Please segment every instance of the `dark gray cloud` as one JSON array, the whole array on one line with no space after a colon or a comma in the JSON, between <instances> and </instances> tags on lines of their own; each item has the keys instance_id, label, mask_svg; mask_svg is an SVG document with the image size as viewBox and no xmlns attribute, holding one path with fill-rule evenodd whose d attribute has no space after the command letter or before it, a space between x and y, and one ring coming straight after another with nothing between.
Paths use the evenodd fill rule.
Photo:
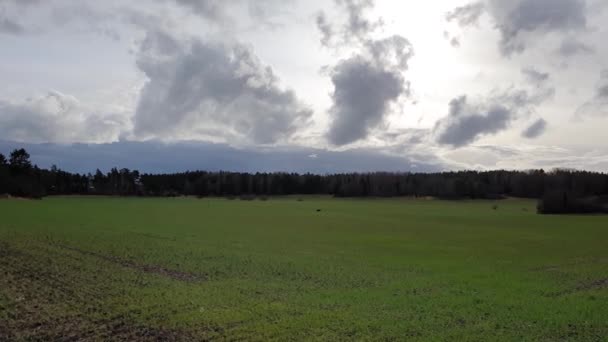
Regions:
<instances>
[{"instance_id":1,"label":"dark gray cloud","mask_svg":"<svg viewBox=\"0 0 608 342\"><path fill-rule=\"evenodd\" d=\"M498 132L507 128L513 117L513 113L507 108L499 104L493 104L487 108L483 108L478 106L468 104L466 96L462 96L451 101L449 105L449 112L448 117L438 122L435 127L434 130L437 135L437 142L444 145L449 145L455 147L460 147L468 144L474 141L481 136Z\"/></svg>"},{"instance_id":2,"label":"dark gray cloud","mask_svg":"<svg viewBox=\"0 0 608 342\"><path fill-rule=\"evenodd\" d=\"M391 105L401 97L409 95L409 85L402 73L407 70L409 60L413 55L413 49L408 40L400 36L394 36L380 40L370 40L365 43L362 53L340 62L332 69L332 82L334 86L334 91L332 95L333 105L330 112L332 122L327 137L332 144L339 145L345 145L366 138L371 130L381 125L389 111Z\"/></svg>"},{"instance_id":3,"label":"dark gray cloud","mask_svg":"<svg viewBox=\"0 0 608 342\"><path fill-rule=\"evenodd\" d=\"M25 7L28 6L35 5L39 4L43 2L43 0L3 0L4 3L10 3ZM45 2L49 2L53 0L48 0Z\"/></svg>"},{"instance_id":4,"label":"dark gray cloud","mask_svg":"<svg viewBox=\"0 0 608 342\"><path fill-rule=\"evenodd\" d=\"M512 122L521 116L532 113L535 107L553 95L553 91L549 89L533 93L523 90L511 90L501 94L492 95L486 98L475 101L470 101L467 96L461 96L452 100L449 104L449 112L447 116L437 122L433 130L437 142L442 145L448 145L454 147L460 147L470 144L484 136L495 134L508 128Z\"/></svg>"},{"instance_id":5,"label":"dark gray cloud","mask_svg":"<svg viewBox=\"0 0 608 342\"><path fill-rule=\"evenodd\" d=\"M366 18L365 12L373 8L375 4L373 0L336 0L337 4L342 6L347 10L348 18L345 34L347 34L346 40L350 40L350 38L364 39L367 38L368 34L377 28L382 25L382 21L372 21Z\"/></svg>"},{"instance_id":6,"label":"dark gray cloud","mask_svg":"<svg viewBox=\"0 0 608 342\"><path fill-rule=\"evenodd\" d=\"M537 120L526 129L522 132L522 136L526 138L532 139L536 138L540 136L545 132L547 127L547 122L543 119L541 118Z\"/></svg>"},{"instance_id":7,"label":"dark gray cloud","mask_svg":"<svg viewBox=\"0 0 608 342\"><path fill-rule=\"evenodd\" d=\"M299 128L306 124L312 114L310 110L301 104L292 91L281 89L271 67L263 66L249 49L240 45L228 46L205 42L198 39L177 39L168 34L156 31L149 32L138 53L137 66L149 78L141 93L135 117L135 135L141 137L162 137L171 138L174 133L196 136L205 135L217 135L224 140L232 138L259 143L273 143L288 138Z\"/></svg>"},{"instance_id":8,"label":"dark gray cloud","mask_svg":"<svg viewBox=\"0 0 608 342\"><path fill-rule=\"evenodd\" d=\"M18 23L8 18L2 17L2 15L0 12L0 33L16 35L21 34L25 32L25 28Z\"/></svg>"},{"instance_id":9,"label":"dark gray cloud","mask_svg":"<svg viewBox=\"0 0 608 342\"><path fill-rule=\"evenodd\" d=\"M24 1L8 1L3 15L9 20L3 19L2 9L0 1L0 33L24 34L33 35L46 34L60 30L71 33L75 32L97 34L117 41L121 39L120 34L128 25L137 25L130 19L135 16L146 17L145 11L140 8L119 7L110 1L99 4L88 1L45 1L28 0ZM158 27L163 20L157 20L149 26ZM166 12L161 18L167 18Z\"/></svg>"},{"instance_id":10,"label":"dark gray cloud","mask_svg":"<svg viewBox=\"0 0 608 342\"><path fill-rule=\"evenodd\" d=\"M372 130L381 126L393 103L403 96L410 96L410 86L403 74L408 68L408 63L414 54L413 46L406 38L396 35L384 38L373 37L373 33L384 24L381 18L374 21L367 18L366 12L374 8L374 2L370 0L335 0L336 5L347 13L347 17L340 30L341 38L336 39L334 28L328 24L328 20L322 12L317 18L317 25L323 35L322 44L329 47L334 46L340 47L346 44L357 49L357 52L350 57L340 61L330 69L331 80L334 87L332 95L333 104L330 110L331 123L327 136L330 143L340 146L352 143L367 137Z\"/></svg>"},{"instance_id":11,"label":"dark gray cloud","mask_svg":"<svg viewBox=\"0 0 608 342\"><path fill-rule=\"evenodd\" d=\"M332 26L328 21L327 17L324 12L319 12L316 18L317 27L321 33L322 36L321 41L322 46L330 46L332 42L331 42L334 36L334 30Z\"/></svg>"},{"instance_id":12,"label":"dark gray cloud","mask_svg":"<svg viewBox=\"0 0 608 342\"><path fill-rule=\"evenodd\" d=\"M481 2L477 2L458 7L451 11L446 14L446 20L449 22L455 21L459 26L463 27L473 25L477 25L480 17L485 11L485 3Z\"/></svg>"},{"instance_id":13,"label":"dark gray cloud","mask_svg":"<svg viewBox=\"0 0 608 342\"><path fill-rule=\"evenodd\" d=\"M126 28L132 25L142 29L165 29L170 26L173 30L182 23L177 22L184 15L179 10L184 9L189 13L204 18L204 22L223 27L225 35L227 31L250 30L257 27L275 27L279 25L276 20L279 14L285 14L285 10L294 0L260 0L256 1L240 0L151 0L136 4L117 0L100 1L78 1L0 0L0 33L20 34L25 33L40 33L67 28L71 31L99 34L119 41Z\"/></svg>"},{"instance_id":14,"label":"dark gray cloud","mask_svg":"<svg viewBox=\"0 0 608 342\"><path fill-rule=\"evenodd\" d=\"M445 20L448 22L454 22L461 27L465 27L474 25L478 25L479 19L485 12L486 7L485 3L480 1L461 6L445 14ZM446 30L444 33L444 38L449 42L452 47L457 48L461 47L461 40L458 36L452 35L452 33Z\"/></svg>"},{"instance_id":15,"label":"dark gray cloud","mask_svg":"<svg viewBox=\"0 0 608 342\"><path fill-rule=\"evenodd\" d=\"M514 0L510 1L498 0L486 0L459 7L447 14L446 20L456 22L463 27L477 24L479 18L485 12L489 13L501 35L501 40L499 45L501 53L506 56L521 53L525 50L528 43L528 36L536 34L579 32L587 30L587 0ZM566 46L567 50L573 46Z\"/></svg>"},{"instance_id":16,"label":"dark gray cloud","mask_svg":"<svg viewBox=\"0 0 608 342\"><path fill-rule=\"evenodd\" d=\"M234 3L234 0L173 0L177 3L188 8L197 14L205 18L213 20L221 20L225 19L227 14L225 10L226 5L229 4Z\"/></svg>"},{"instance_id":17,"label":"dark gray cloud","mask_svg":"<svg viewBox=\"0 0 608 342\"><path fill-rule=\"evenodd\" d=\"M586 0L520 0L516 1L490 0L490 10L502 35L500 46L501 52L505 55L524 52L526 45L525 34L532 33L568 32L585 30L587 26L586 9Z\"/></svg>"},{"instance_id":18,"label":"dark gray cloud","mask_svg":"<svg viewBox=\"0 0 608 342\"><path fill-rule=\"evenodd\" d=\"M182 6L210 22L225 26L233 26L239 23L234 13L241 12L244 7L246 14L258 25L263 25L269 27L275 27L280 25L273 21L273 17L284 9L289 7L293 0L257 0L253 1L245 0L163 0L166 1L172 1Z\"/></svg>"},{"instance_id":19,"label":"dark gray cloud","mask_svg":"<svg viewBox=\"0 0 608 342\"><path fill-rule=\"evenodd\" d=\"M38 4L40 0L0 0L0 34L19 35L26 33L28 29L21 22L21 18L26 10L32 5Z\"/></svg>"},{"instance_id":20,"label":"dark gray cloud","mask_svg":"<svg viewBox=\"0 0 608 342\"><path fill-rule=\"evenodd\" d=\"M571 57L578 54L591 54L595 53L595 49L591 46L584 43L575 38L571 37L568 37L563 39L557 51L561 55L564 57Z\"/></svg>"},{"instance_id":21,"label":"dark gray cloud","mask_svg":"<svg viewBox=\"0 0 608 342\"><path fill-rule=\"evenodd\" d=\"M602 116L608 116L608 70L604 70L601 75L600 80L596 86L595 91L592 98L579 107L575 114L576 118L580 119L584 117Z\"/></svg>"},{"instance_id":22,"label":"dark gray cloud","mask_svg":"<svg viewBox=\"0 0 608 342\"><path fill-rule=\"evenodd\" d=\"M216 171L223 170L239 172L291 172L323 174L342 172L366 172L383 171L394 172L405 171L428 172L446 170L447 166L432 155L409 157L390 154L378 149L354 149L343 151L296 147L277 147L267 151L251 148L238 149L224 144L215 144L200 142L182 142L169 144L156 141L138 142L121 141L109 144L26 144L0 140L0 153L8 155L12 149L25 147L31 155L32 161L42 167L47 168L54 164L67 171L84 173L93 172L98 168L106 172L115 167L136 169L142 172L154 173L182 172L186 170L203 170Z\"/></svg>"},{"instance_id":23,"label":"dark gray cloud","mask_svg":"<svg viewBox=\"0 0 608 342\"><path fill-rule=\"evenodd\" d=\"M534 84L539 85L545 82L549 79L550 75L549 73L539 71L533 67L526 67L522 69L522 72L526 77L528 81Z\"/></svg>"},{"instance_id":24,"label":"dark gray cloud","mask_svg":"<svg viewBox=\"0 0 608 342\"><path fill-rule=\"evenodd\" d=\"M608 99L608 84L604 84L599 87L598 87L596 95L597 98L606 99Z\"/></svg>"},{"instance_id":25,"label":"dark gray cloud","mask_svg":"<svg viewBox=\"0 0 608 342\"><path fill-rule=\"evenodd\" d=\"M408 67L408 62L414 55L413 47L407 39L399 35L394 35L390 37L382 39L372 39L365 41L364 46L366 53L370 55L372 61L376 64L389 68L395 68L401 71L405 71Z\"/></svg>"},{"instance_id":26,"label":"dark gray cloud","mask_svg":"<svg viewBox=\"0 0 608 342\"><path fill-rule=\"evenodd\" d=\"M398 98L404 91L404 80L401 74L386 70L361 58L351 58L337 65L333 71L332 81L335 89L332 95L333 105L331 112L333 119L328 136L331 143L337 145L344 145L367 137L369 130L381 124L390 103Z\"/></svg>"},{"instance_id":27,"label":"dark gray cloud","mask_svg":"<svg viewBox=\"0 0 608 342\"><path fill-rule=\"evenodd\" d=\"M443 36L445 40L449 42L451 46L455 48L459 48L461 45L460 38L457 36L452 36L452 35L449 31L445 30L443 33Z\"/></svg>"},{"instance_id":28,"label":"dark gray cloud","mask_svg":"<svg viewBox=\"0 0 608 342\"><path fill-rule=\"evenodd\" d=\"M511 9L506 13L501 13L505 19L501 23L505 26L501 28L507 32L516 33L520 31L533 31L538 29L555 30L584 29L586 26L586 0L524 0L514 1L516 6L504 5L502 0L491 0L493 5L494 10Z\"/></svg>"},{"instance_id":29,"label":"dark gray cloud","mask_svg":"<svg viewBox=\"0 0 608 342\"><path fill-rule=\"evenodd\" d=\"M597 99L608 100L608 69L604 70L601 74L600 81L597 85L596 90L596 94L595 96Z\"/></svg>"},{"instance_id":30,"label":"dark gray cloud","mask_svg":"<svg viewBox=\"0 0 608 342\"><path fill-rule=\"evenodd\" d=\"M76 98L53 91L43 96L15 103L0 100L0 135L5 139L18 141L41 142L99 142L116 140L129 126L128 119L123 115L107 113L92 112L83 107Z\"/></svg>"},{"instance_id":31,"label":"dark gray cloud","mask_svg":"<svg viewBox=\"0 0 608 342\"><path fill-rule=\"evenodd\" d=\"M429 129L409 128L405 129L400 129L392 131L383 132L380 136L382 140L394 146L405 147L407 148L421 144L426 141L427 141L431 133Z\"/></svg>"}]
</instances>

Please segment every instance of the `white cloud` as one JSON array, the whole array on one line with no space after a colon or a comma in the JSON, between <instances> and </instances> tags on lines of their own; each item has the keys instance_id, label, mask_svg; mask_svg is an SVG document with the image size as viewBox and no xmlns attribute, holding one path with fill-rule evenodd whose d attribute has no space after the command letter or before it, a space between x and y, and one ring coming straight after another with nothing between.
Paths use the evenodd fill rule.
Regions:
<instances>
[{"instance_id":1,"label":"white cloud","mask_svg":"<svg viewBox=\"0 0 608 342\"><path fill-rule=\"evenodd\" d=\"M55 91L51 91L46 95L15 103L0 100L0 135L6 140L33 142L55 142L60 143L83 142L96 143L118 140L120 136L130 129L129 118L123 113L104 113L94 112L86 108L73 96L65 95Z\"/></svg>"},{"instance_id":2,"label":"white cloud","mask_svg":"<svg viewBox=\"0 0 608 342\"><path fill-rule=\"evenodd\" d=\"M526 153L537 158L526 146L547 145L564 148L553 160L539 159L551 164L608 142L603 131L608 115L605 79L597 77L607 65L605 0L490 0L462 2L456 10L452 2L432 1L423 3L361 0L334 0L331 9L324 0L250 1L144 0L130 3L122 1L0 0L0 44L7 47L0 58L0 133L3 139L38 142L107 142L122 139L204 140L261 149L264 145L284 144L338 150L373 147L375 151L416 154L418 166L438 155L450 155L449 161L461 166L500 165L525 166ZM519 159L507 158L495 164L483 162L498 159L498 152L474 148L477 144L517 146ZM51 88L70 95L54 92L38 97ZM536 99L556 93L550 101ZM452 99L452 111L445 110Z\"/></svg>"},{"instance_id":3,"label":"white cloud","mask_svg":"<svg viewBox=\"0 0 608 342\"><path fill-rule=\"evenodd\" d=\"M281 88L278 80L271 68L261 64L251 50L241 45L226 46L222 44L206 42L196 38L178 39L166 33L157 31L148 33L138 54L137 65L148 78L140 97L135 118L135 135L144 138L177 138L181 136L202 137L225 141L237 140L265 144L288 140L296 130L306 125L312 113L306 106L300 103L293 91Z\"/></svg>"}]
</instances>

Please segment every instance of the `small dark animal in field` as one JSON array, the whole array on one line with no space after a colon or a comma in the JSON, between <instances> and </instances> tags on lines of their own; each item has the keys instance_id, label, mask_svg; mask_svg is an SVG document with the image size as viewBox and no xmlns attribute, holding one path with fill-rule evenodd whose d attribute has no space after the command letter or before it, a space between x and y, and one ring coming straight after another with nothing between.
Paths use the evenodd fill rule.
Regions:
<instances>
[{"instance_id":1,"label":"small dark animal in field","mask_svg":"<svg viewBox=\"0 0 608 342\"><path fill-rule=\"evenodd\" d=\"M323 210L320 209L316 209L316 212L321 212Z\"/></svg>"},{"instance_id":2,"label":"small dark animal in field","mask_svg":"<svg viewBox=\"0 0 608 342\"><path fill-rule=\"evenodd\" d=\"M498 210L498 205L493 205L492 208L494 210Z\"/></svg>"}]
</instances>

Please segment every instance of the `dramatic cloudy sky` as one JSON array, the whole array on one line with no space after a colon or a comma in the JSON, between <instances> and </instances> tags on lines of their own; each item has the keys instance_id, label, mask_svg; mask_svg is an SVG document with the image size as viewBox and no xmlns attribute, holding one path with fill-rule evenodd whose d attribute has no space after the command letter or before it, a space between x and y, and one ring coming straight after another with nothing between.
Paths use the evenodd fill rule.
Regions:
<instances>
[{"instance_id":1,"label":"dramatic cloudy sky","mask_svg":"<svg viewBox=\"0 0 608 342\"><path fill-rule=\"evenodd\" d=\"M137 167L156 172L187 168L316 172L385 170L424 171L448 169L517 169L562 167L608 171L608 3L604 0L439 0L415 1L377 0L0 0L0 152L5 153L17 146L28 146L36 162L44 166L53 164L84 172L96 165Z\"/></svg>"}]
</instances>

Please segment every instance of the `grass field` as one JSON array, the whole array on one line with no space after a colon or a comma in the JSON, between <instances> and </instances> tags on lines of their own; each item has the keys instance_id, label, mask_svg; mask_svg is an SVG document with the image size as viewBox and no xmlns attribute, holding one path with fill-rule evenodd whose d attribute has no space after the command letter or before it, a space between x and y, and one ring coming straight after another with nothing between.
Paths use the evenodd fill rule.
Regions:
<instances>
[{"instance_id":1,"label":"grass field","mask_svg":"<svg viewBox=\"0 0 608 342\"><path fill-rule=\"evenodd\" d=\"M608 216L542 216L536 214L534 201L510 200L495 203L486 201L450 202L427 200L346 200L305 197L303 201L287 198L264 201L233 201L221 199L172 199L76 198L50 198L40 201L0 200L0 340L102 340L106 339L179 340L313 340L586 341L606 341L608 334Z\"/></svg>"}]
</instances>

